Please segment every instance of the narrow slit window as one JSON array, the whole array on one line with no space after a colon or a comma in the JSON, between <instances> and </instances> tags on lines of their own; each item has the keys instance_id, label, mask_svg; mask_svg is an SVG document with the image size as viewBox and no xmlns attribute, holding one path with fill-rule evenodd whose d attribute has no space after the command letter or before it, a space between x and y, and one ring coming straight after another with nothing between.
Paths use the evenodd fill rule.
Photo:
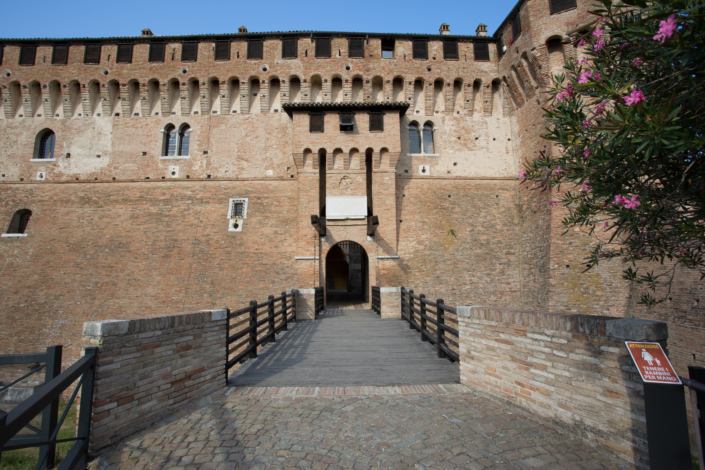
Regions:
<instances>
[{"instance_id":1,"label":"narrow slit window","mask_svg":"<svg viewBox=\"0 0 705 470\"><path fill-rule=\"evenodd\" d=\"M413 40L413 59L428 60L428 42L425 40Z\"/></svg>"},{"instance_id":2,"label":"narrow slit window","mask_svg":"<svg viewBox=\"0 0 705 470\"><path fill-rule=\"evenodd\" d=\"M521 33L521 25L520 14L519 16L518 12L512 20L512 35L515 40Z\"/></svg>"},{"instance_id":3,"label":"narrow slit window","mask_svg":"<svg viewBox=\"0 0 705 470\"><path fill-rule=\"evenodd\" d=\"M315 56L318 58L331 58L331 38L316 38L315 43Z\"/></svg>"},{"instance_id":4,"label":"narrow slit window","mask_svg":"<svg viewBox=\"0 0 705 470\"><path fill-rule=\"evenodd\" d=\"M394 58L395 40L393 39L382 39L382 58Z\"/></svg>"},{"instance_id":5,"label":"narrow slit window","mask_svg":"<svg viewBox=\"0 0 705 470\"><path fill-rule=\"evenodd\" d=\"M351 58L364 58L364 38L349 38L349 47L348 56Z\"/></svg>"},{"instance_id":6,"label":"narrow slit window","mask_svg":"<svg viewBox=\"0 0 705 470\"><path fill-rule=\"evenodd\" d=\"M197 61L198 49L198 42L184 42L182 45L182 51L181 58L182 62L193 62Z\"/></svg>"},{"instance_id":7,"label":"narrow slit window","mask_svg":"<svg viewBox=\"0 0 705 470\"><path fill-rule=\"evenodd\" d=\"M484 42L480 43L474 43L474 60L479 61L486 61L490 60L489 51L489 44Z\"/></svg>"},{"instance_id":8,"label":"narrow slit window","mask_svg":"<svg viewBox=\"0 0 705 470\"><path fill-rule=\"evenodd\" d=\"M99 64L101 56L101 44L85 44L84 61L85 64Z\"/></svg>"},{"instance_id":9,"label":"narrow slit window","mask_svg":"<svg viewBox=\"0 0 705 470\"><path fill-rule=\"evenodd\" d=\"M549 0L550 4L550 8L551 14L559 13L577 7L577 0Z\"/></svg>"},{"instance_id":10,"label":"narrow slit window","mask_svg":"<svg viewBox=\"0 0 705 470\"><path fill-rule=\"evenodd\" d=\"M179 133L179 137L178 156L189 156L189 151L190 139L191 129L188 125L184 125Z\"/></svg>"},{"instance_id":11,"label":"narrow slit window","mask_svg":"<svg viewBox=\"0 0 705 470\"><path fill-rule=\"evenodd\" d=\"M288 38L282 40L282 58L297 58L297 38Z\"/></svg>"},{"instance_id":12,"label":"narrow slit window","mask_svg":"<svg viewBox=\"0 0 705 470\"><path fill-rule=\"evenodd\" d=\"M247 59L254 60L259 60L263 59L263 40L259 39L254 40L249 40L247 48Z\"/></svg>"},{"instance_id":13,"label":"narrow slit window","mask_svg":"<svg viewBox=\"0 0 705 470\"><path fill-rule=\"evenodd\" d=\"M22 45L20 49L19 65L35 65L36 49L37 45Z\"/></svg>"},{"instance_id":14,"label":"narrow slit window","mask_svg":"<svg viewBox=\"0 0 705 470\"><path fill-rule=\"evenodd\" d=\"M452 41L446 40L443 44L444 60L459 60L458 47L458 41Z\"/></svg>"},{"instance_id":15,"label":"narrow slit window","mask_svg":"<svg viewBox=\"0 0 705 470\"><path fill-rule=\"evenodd\" d=\"M52 53L52 65L66 65L68 58L68 53L69 45L54 45Z\"/></svg>"},{"instance_id":16,"label":"narrow slit window","mask_svg":"<svg viewBox=\"0 0 705 470\"><path fill-rule=\"evenodd\" d=\"M420 154L421 152L420 140L418 124L414 123L411 123L408 128L409 136L409 153L414 154Z\"/></svg>"},{"instance_id":17,"label":"narrow slit window","mask_svg":"<svg viewBox=\"0 0 705 470\"><path fill-rule=\"evenodd\" d=\"M168 156L176 156L177 137L177 133L176 129L173 125L169 125L164 131L164 148L163 155Z\"/></svg>"},{"instance_id":18,"label":"narrow slit window","mask_svg":"<svg viewBox=\"0 0 705 470\"><path fill-rule=\"evenodd\" d=\"M384 113L369 113L369 129L371 132L378 131L384 131Z\"/></svg>"},{"instance_id":19,"label":"narrow slit window","mask_svg":"<svg viewBox=\"0 0 705 470\"><path fill-rule=\"evenodd\" d=\"M230 59L231 44L229 40L222 40L220 41L216 41L215 46L215 60L222 60L226 61Z\"/></svg>"},{"instance_id":20,"label":"narrow slit window","mask_svg":"<svg viewBox=\"0 0 705 470\"><path fill-rule=\"evenodd\" d=\"M148 61L151 62L164 62L165 58L165 43L151 43L150 46Z\"/></svg>"},{"instance_id":21,"label":"narrow slit window","mask_svg":"<svg viewBox=\"0 0 705 470\"><path fill-rule=\"evenodd\" d=\"M0 64L1 66L3 61L4 55L4 45L0 45Z\"/></svg>"},{"instance_id":22,"label":"narrow slit window","mask_svg":"<svg viewBox=\"0 0 705 470\"><path fill-rule=\"evenodd\" d=\"M354 120L353 113L340 113L340 132L348 132L353 131L354 125Z\"/></svg>"},{"instance_id":23,"label":"narrow slit window","mask_svg":"<svg viewBox=\"0 0 705 470\"><path fill-rule=\"evenodd\" d=\"M310 132L324 132L324 115L319 113L310 114Z\"/></svg>"},{"instance_id":24,"label":"narrow slit window","mask_svg":"<svg viewBox=\"0 0 705 470\"><path fill-rule=\"evenodd\" d=\"M117 49L117 53L116 62L119 63L128 63L128 64L132 62L133 46L132 44L119 44Z\"/></svg>"},{"instance_id":25,"label":"narrow slit window","mask_svg":"<svg viewBox=\"0 0 705 470\"><path fill-rule=\"evenodd\" d=\"M429 123L426 123L423 128L422 140L423 144L423 153L428 154L433 154L434 152L433 125Z\"/></svg>"}]
</instances>

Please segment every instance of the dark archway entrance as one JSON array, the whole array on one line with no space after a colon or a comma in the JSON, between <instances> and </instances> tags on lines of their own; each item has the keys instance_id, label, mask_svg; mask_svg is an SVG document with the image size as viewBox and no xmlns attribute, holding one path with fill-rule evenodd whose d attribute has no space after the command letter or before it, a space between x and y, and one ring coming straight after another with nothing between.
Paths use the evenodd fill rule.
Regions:
<instances>
[{"instance_id":1,"label":"dark archway entrance","mask_svg":"<svg viewBox=\"0 0 705 470\"><path fill-rule=\"evenodd\" d=\"M350 241L342 241L331 248L326 257L326 298L328 302L368 302L369 270L369 263L367 253L360 244Z\"/></svg>"}]
</instances>

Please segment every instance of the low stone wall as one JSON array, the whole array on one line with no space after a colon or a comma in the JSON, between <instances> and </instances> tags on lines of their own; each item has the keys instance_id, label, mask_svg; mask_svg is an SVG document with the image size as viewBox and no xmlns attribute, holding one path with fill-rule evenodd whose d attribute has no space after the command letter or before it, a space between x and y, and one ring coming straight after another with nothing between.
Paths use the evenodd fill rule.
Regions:
<instances>
[{"instance_id":1,"label":"low stone wall","mask_svg":"<svg viewBox=\"0 0 705 470\"><path fill-rule=\"evenodd\" d=\"M401 313L401 287L380 287L380 292L381 318L402 318Z\"/></svg>"},{"instance_id":2,"label":"low stone wall","mask_svg":"<svg viewBox=\"0 0 705 470\"><path fill-rule=\"evenodd\" d=\"M205 310L196 312L116 320L85 322L83 330L84 346L95 346L99 348L93 410L90 449L91 453L114 443L146 426L152 424L172 411L225 385L224 365L225 361L226 310Z\"/></svg>"},{"instance_id":3,"label":"low stone wall","mask_svg":"<svg viewBox=\"0 0 705 470\"><path fill-rule=\"evenodd\" d=\"M665 342L668 336L666 324L656 321L499 309L484 307L458 307L460 334L460 353L461 383L483 389L496 398L516 404L540 418L547 418L599 446L608 447L637 468L648 468L648 454L642 380L628 353L624 340Z\"/></svg>"}]
</instances>

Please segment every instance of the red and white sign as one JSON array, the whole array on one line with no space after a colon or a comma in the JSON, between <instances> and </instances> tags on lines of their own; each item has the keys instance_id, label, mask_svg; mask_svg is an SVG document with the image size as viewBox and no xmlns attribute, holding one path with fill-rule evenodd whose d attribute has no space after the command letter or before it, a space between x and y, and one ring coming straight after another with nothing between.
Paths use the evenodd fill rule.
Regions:
<instances>
[{"instance_id":1,"label":"red and white sign","mask_svg":"<svg viewBox=\"0 0 705 470\"><path fill-rule=\"evenodd\" d=\"M633 342L627 341L625 343L630 354L639 371L644 382L652 383L673 384L681 384L680 379L659 343L645 342Z\"/></svg>"}]
</instances>

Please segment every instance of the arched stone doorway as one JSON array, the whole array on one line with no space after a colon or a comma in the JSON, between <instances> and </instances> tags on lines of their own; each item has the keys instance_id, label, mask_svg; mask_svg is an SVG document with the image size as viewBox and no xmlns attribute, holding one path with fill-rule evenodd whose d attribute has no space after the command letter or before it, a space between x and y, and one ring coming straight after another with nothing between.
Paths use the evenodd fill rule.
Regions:
<instances>
[{"instance_id":1,"label":"arched stone doorway","mask_svg":"<svg viewBox=\"0 0 705 470\"><path fill-rule=\"evenodd\" d=\"M369 262L367 253L361 245L352 241L341 241L332 247L328 252L326 258L326 300L336 302L367 302L369 283Z\"/></svg>"}]
</instances>

